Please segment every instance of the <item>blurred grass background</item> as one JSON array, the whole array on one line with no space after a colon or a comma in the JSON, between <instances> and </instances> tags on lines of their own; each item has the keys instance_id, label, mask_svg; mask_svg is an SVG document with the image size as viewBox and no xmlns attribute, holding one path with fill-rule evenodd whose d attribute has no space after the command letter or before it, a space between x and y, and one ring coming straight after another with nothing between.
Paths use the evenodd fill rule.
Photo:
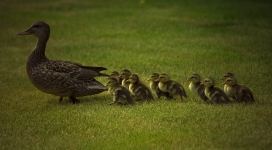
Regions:
<instances>
[{"instance_id":1,"label":"blurred grass background","mask_svg":"<svg viewBox=\"0 0 272 150\"><path fill-rule=\"evenodd\" d=\"M204 1L196 0L147 0L143 1L107 0L102 1L94 0L89 1L85 0L73 1L65 0L45 1L1 0L0 5L0 33L1 76L0 133L0 149L271 149L272 130L271 123L271 94L272 22L271 2L267 0L254 1L250 0L208 0ZM16 36L15 34L26 29L33 23L39 20L47 22L51 28L51 34L47 47L46 55L51 59L58 59L74 61L85 65L102 66L108 68L107 74L114 70L120 71L126 68L130 69L133 73L138 73L144 82L148 84L146 80L153 72L166 72L175 80L182 83L189 97L183 101L170 101L160 100L149 103L141 103L134 106L123 107L106 105L113 99L107 92L98 95L82 97L80 105L71 105L66 98L63 104L58 104L58 98L38 91L28 80L25 69L25 65L28 55L35 45L37 39L33 36ZM247 86L253 91L256 101L253 105L234 104L221 106L207 105L189 91L186 79L195 72L200 74L203 78L212 77L217 81L216 86L222 87L220 77L227 72L233 72L237 77L239 81ZM101 82L106 83L106 79L98 78Z\"/></svg>"}]
</instances>

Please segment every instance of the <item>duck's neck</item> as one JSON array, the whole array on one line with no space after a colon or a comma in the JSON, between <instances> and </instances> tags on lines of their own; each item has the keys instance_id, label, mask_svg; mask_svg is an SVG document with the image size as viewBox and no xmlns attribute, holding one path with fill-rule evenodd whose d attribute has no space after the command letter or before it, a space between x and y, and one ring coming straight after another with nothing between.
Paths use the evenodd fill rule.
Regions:
<instances>
[{"instance_id":1,"label":"duck's neck","mask_svg":"<svg viewBox=\"0 0 272 150\"><path fill-rule=\"evenodd\" d=\"M37 62L41 62L48 59L46 58L45 53L46 46L49 36L48 34L48 36L38 37L38 40L36 46L32 52L31 53L30 58L31 56L33 60L34 58Z\"/></svg>"},{"instance_id":2,"label":"duck's neck","mask_svg":"<svg viewBox=\"0 0 272 150\"><path fill-rule=\"evenodd\" d=\"M27 65L28 69L31 68L35 67L36 65L40 65L39 64L48 60L45 55L46 44L48 40L49 36L48 34L48 36L40 37L38 37L38 40L36 46L32 51L30 54L29 58L28 59Z\"/></svg>"}]
</instances>

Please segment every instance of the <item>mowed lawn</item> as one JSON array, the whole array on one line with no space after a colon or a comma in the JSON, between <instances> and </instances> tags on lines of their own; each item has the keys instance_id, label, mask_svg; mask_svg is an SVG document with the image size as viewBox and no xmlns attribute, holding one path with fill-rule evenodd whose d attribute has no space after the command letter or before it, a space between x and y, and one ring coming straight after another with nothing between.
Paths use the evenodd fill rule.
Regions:
<instances>
[{"instance_id":1,"label":"mowed lawn","mask_svg":"<svg viewBox=\"0 0 272 150\"><path fill-rule=\"evenodd\" d=\"M272 149L272 46L272 3L268 0L205 0L86 0L49 0L45 1L1 0L0 5L0 66L0 93L1 97L0 110L0 149L134 149L253 149ZM27 76L25 66L29 54L35 45L37 40L35 36L16 36L16 33L26 30L33 22L41 20L49 24L51 28L50 38L48 42L46 54L48 58L73 61L86 65L103 66L109 69L104 73L109 73L115 70L120 71L126 68L139 75L145 84L149 84L147 80L153 72L166 73L170 75L172 79L182 84L187 92L188 98L183 100L177 99L169 101L161 99L150 102L141 102L131 106L108 106L113 98L106 92L92 96L80 97L81 104L72 105L66 97L60 105L57 96L45 94L36 89L30 82ZM217 87L223 88L222 81L218 79L227 72L233 72L240 83L244 84L252 90L256 101L254 104L247 104L211 105L203 103L198 97L189 91L187 79L192 73L199 73L203 78L210 77L215 79ZM97 79L106 85L107 80L101 77Z\"/></svg>"}]
</instances>

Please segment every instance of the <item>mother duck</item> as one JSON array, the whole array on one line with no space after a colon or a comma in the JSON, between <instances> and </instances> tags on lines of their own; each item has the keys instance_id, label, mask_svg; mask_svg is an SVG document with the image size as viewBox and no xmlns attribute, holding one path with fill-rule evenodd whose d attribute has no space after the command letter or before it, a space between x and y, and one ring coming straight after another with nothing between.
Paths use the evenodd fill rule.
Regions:
<instances>
[{"instance_id":1,"label":"mother duck","mask_svg":"<svg viewBox=\"0 0 272 150\"><path fill-rule=\"evenodd\" d=\"M22 32L17 33L17 35L30 35L32 34L38 38L36 46L31 52L27 61L26 68L28 76L33 85L38 89L46 93L55 95L60 97L59 101L61 102L64 97L69 97L70 101L75 104L80 101L75 97L78 97L97 94L107 90L107 87L102 84L95 79L95 77L104 76L109 76L100 72L107 69L103 67L84 66L80 64L68 61L56 60L50 60L45 56L45 52L46 44L49 38L50 33L50 29L49 25L42 21L38 21L33 24L26 30Z\"/></svg>"}]
</instances>

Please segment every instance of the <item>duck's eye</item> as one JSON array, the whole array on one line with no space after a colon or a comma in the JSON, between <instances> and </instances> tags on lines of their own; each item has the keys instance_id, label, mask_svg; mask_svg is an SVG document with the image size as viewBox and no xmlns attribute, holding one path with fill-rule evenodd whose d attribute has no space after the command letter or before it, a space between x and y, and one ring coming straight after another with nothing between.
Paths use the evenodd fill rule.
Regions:
<instances>
[{"instance_id":1,"label":"duck's eye","mask_svg":"<svg viewBox=\"0 0 272 150\"><path fill-rule=\"evenodd\" d=\"M37 28L38 27L40 27L40 25L36 24L33 26Z\"/></svg>"}]
</instances>

